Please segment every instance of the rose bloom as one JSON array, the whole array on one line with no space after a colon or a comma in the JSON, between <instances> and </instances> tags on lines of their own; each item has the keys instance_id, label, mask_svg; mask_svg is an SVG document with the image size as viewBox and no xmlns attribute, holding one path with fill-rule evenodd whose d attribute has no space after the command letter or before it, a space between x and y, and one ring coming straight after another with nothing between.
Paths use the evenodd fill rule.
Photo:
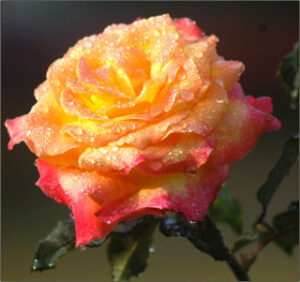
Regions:
<instances>
[{"instance_id":1,"label":"rose bloom","mask_svg":"<svg viewBox=\"0 0 300 282\"><path fill-rule=\"evenodd\" d=\"M83 245L94 239L106 236L118 222L134 219L146 214L163 214L166 210L181 213L188 220L202 220L209 206L213 202L222 183L227 179L231 163L242 158L256 143L257 139L263 132L280 129L281 123L271 115L272 109L271 97L256 98L244 95L238 80L245 67L240 61L226 61L215 52L218 39L215 35L206 36L194 22L187 18L172 20L168 14L144 19L139 19L129 25L121 24L108 26L102 33L83 38L60 59L56 60L49 68L46 79L34 92L37 102L28 114L5 122L10 136L9 149L23 140L38 158L36 163L40 176L37 184L47 196L69 207L74 215L76 228L76 246Z\"/></svg>"}]
</instances>

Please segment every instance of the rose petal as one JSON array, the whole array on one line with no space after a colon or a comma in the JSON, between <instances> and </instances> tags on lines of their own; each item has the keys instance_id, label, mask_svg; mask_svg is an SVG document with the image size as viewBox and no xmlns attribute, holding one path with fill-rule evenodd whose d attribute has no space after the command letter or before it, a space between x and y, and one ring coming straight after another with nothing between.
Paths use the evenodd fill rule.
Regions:
<instances>
[{"instance_id":1,"label":"rose petal","mask_svg":"<svg viewBox=\"0 0 300 282\"><path fill-rule=\"evenodd\" d=\"M67 136L60 133L61 125L67 118L62 110L55 100L56 99L49 92L39 97L39 101L32 109L30 113L21 117L5 122L12 140L9 143L9 148L12 149L13 145L18 143L24 141L37 156L50 156L62 154L71 149L76 148L80 145L78 142Z\"/></svg>"},{"instance_id":2,"label":"rose petal","mask_svg":"<svg viewBox=\"0 0 300 282\"><path fill-rule=\"evenodd\" d=\"M123 137L118 140L111 143L112 146L122 147L125 144L132 145L138 148L143 149L162 140L165 136L169 127L172 125L177 123L185 117L187 116L188 112L187 110L183 110L183 111L155 124L152 124L137 131L129 134Z\"/></svg>"},{"instance_id":3,"label":"rose petal","mask_svg":"<svg viewBox=\"0 0 300 282\"><path fill-rule=\"evenodd\" d=\"M251 104L257 109L266 113L266 114L270 114L273 112L273 108L272 99L271 97L263 97L255 98L251 96L246 96L247 101Z\"/></svg>"},{"instance_id":4,"label":"rose petal","mask_svg":"<svg viewBox=\"0 0 300 282\"><path fill-rule=\"evenodd\" d=\"M197 136L192 136L190 134L186 137L181 136L177 138L179 140L166 140L162 143L159 143L154 146L148 147L143 150L133 147L126 146L126 147L107 146L95 149L93 148L87 148L82 154L79 159L79 166L84 169L94 169L104 173L119 172L127 174L134 168L141 168L149 172L152 172L160 174L179 171L184 172L188 170L192 167L195 169L206 163L209 156L213 149L212 145Z\"/></svg>"},{"instance_id":5,"label":"rose petal","mask_svg":"<svg viewBox=\"0 0 300 282\"><path fill-rule=\"evenodd\" d=\"M118 27L114 26L114 30L120 30L118 42L124 46L133 46L141 50L146 56L149 61L153 62L157 58L162 56L158 55L164 50L167 52L177 49L177 44L182 44L176 27L173 21L169 15L165 14L160 16L152 17L135 22L122 28L122 26ZM168 62L171 56L175 53L173 51L167 54L164 59L164 63ZM109 28L104 31L108 32L113 28L109 27ZM166 49L165 46L169 46L171 48ZM174 45L175 49L172 49Z\"/></svg>"},{"instance_id":6,"label":"rose petal","mask_svg":"<svg viewBox=\"0 0 300 282\"><path fill-rule=\"evenodd\" d=\"M80 99L79 95L74 93L68 89L66 88L62 91L61 95L60 100L62 106L66 112L67 113L71 115L78 116L88 119L104 119L104 117L102 118L95 114L88 105L85 104L82 99Z\"/></svg>"},{"instance_id":7,"label":"rose petal","mask_svg":"<svg viewBox=\"0 0 300 282\"><path fill-rule=\"evenodd\" d=\"M193 107L189 115L185 118L170 127L166 136L168 136L173 133L193 132L201 135L206 136L212 132L216 127L220 121L224 113L227 106L228 102L227 94L225 90L217 84L212 84L209 88L205 94L205 97L197 104Z\"/></svg>"},{"instance_id":8,"label":"rose petal","mask_svg":"<svg viewBox=\"0 0 300 282\"><path fill-rule=\"evenodd\" d=\"M8 131L10 138L11 138L8 144L8 149L11 150L13 149L14 145L18 144L24 140L26 136L26 132L24 130L25 126L25 122L26 116L21 116L14 119L5 121L5 125Z\"/></svg>"},{"instance_id":9,"label":"rose petal","mask_svg":"<svg viewBox=\"0 0 300 282\"><path fill-rule=\"evenodd\" d=\"M212 79L211 73L212 63L216 61L218 58L216 51L216 45L219 39L215 35L211 35L201 39L195 43L187 45L188 53L192 59L198 71L198 75L200 76L202 82L203 88L204 92L210 83L211 77Z\"/></svg>"},{"instance_id":10,"label":"rose petal","mask_svg":"<svg viewBox=\"0 0 300 282\"><path fill-rule=\"evenodd\" d=\"M175 172L195 172L198 168L206 163L214 147L210 143L196 135L188 134L182 134L177 136L176 142L174 142L174 138L169 138L160 143L155 146L147 148L142 154L144 157L137 166L150 173L161 174L165 174Z\"/></svg>"},{"instance_id":11,"label":"rose petal","mask_svg":"<svg viewBox=\"0 0 300 282\"><path fill-rule=\"evenodd\" d=\"M179 30L181 31L185 40L190 41L196 40L203 37L204 36L202 30L197 26L196 22L188 18L182 18L178 19L175 19L174 21Z\"/></svg>"},{"instance_id":12,"label":"rose petal","mask_svg":"<svg viewBox=\"0 0 300 282\"><path fill-rule=\"evenodd\" d=\"M181 212L189 220L201 220L206 213L208 207L214 200L221 185L228 176L229 170L229 166L209 167L203 165L196 174L189 174L175 173L164 176L154 177L145 175L139 176L147 181L136 194L130 197L109 203L104 204L97 214L101 221L113 223L121 220L125 217L135 212L141 211L145 209L164 209L176 212Z\"/></svg>"},{"instance_id":13,"label":"rose petal","mask_svg":"<svg viewBox=\"0 0 300 282\"><path fill-rule=\"evenodd\" d=\"M224 86L226 90L230 90L238 80L240 75L244 71L245 67L242 62L234 61L225 61L222 59L218 59L212 66L212 73L215 78L216 83L218 83L222 86Z\"/></svg>"},{"instance_id":14,"label":"rose petal","mask_svg":"<svg viewBox=\"0 0 300 282\"><path fill-rule=\"evenodd\" d=\"M45 194L60 203L67 205L71 209L75 217L76 231L76 246L85 244L92 240L106 236L114 226L114 224L109 225L100 221L94 214L101 208L101 203L105 201L113 201L133 193L137 189L133 186L125 185L124 180L113 179L106 176L101 175L96 172L82 172L77 169L68 169L50 164L39 159L36 161L40 176L36 184L40 187Z\"/></svg>"},{"instance_id":15,"label":"rose petal","mask_svg":"<svg viewBox=\"0 0 300 282\"><path fill-rule=\"evenodd\" d=\"M103 121L99 121L86 120L83 122L81 121L69 123L62 126L61 132L67 134L71 136L76 140L85 144L89 145L93 147L99 147L107 144L108 143L119 139L120 137L125 138L124 136L135 133L131 133L144 126L146 124L142 121L115 121L111 120Z\"/></svg>"},{"instance_id":16,"label":"rose petal","mask_svg":"<svg viewBox=\"0 0 300 282\"><path fill-rule=\"evenodd\" d=\"M211 157L210 162L216 165L228 164L241 158L249 152L256 143L259 136L266 131L276 130L280 129L281 125L280 121L265 112L255 108L252 104L262 105L263 109L270 111L271 106L269 99L264 99L258 102L250 103L248 102L249 98L245 97L239 84L237 83L229 93L229 102L226 108L226 111L220 123L209 139L217 146Z\"/></svg>"},{"instance_id":17,"label":"rose petal","mask_svg":"<svg viewBox=\"0 0 300 282\"><path fill-rule=\"evenodd\" d=\"M101 221L95 216L96 212L102 207L99 204L89 197L82 197L73 204L72 210L74 217L75 221L76 239L76 247L86 244L93 240L104 237L109 234L115 225L116 224L108 224Z\"/></svg>"}]
</instances>

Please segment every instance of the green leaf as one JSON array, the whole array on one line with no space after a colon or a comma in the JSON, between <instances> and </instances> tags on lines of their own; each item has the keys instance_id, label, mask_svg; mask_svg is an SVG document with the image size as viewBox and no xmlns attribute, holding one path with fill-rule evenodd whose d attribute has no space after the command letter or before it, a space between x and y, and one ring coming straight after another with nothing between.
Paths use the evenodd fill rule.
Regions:
<instances>
[{"instance_id":1,"label":"green leaf","mask_svg":"<svg viewBox=\"0 0 300 282\"><path fill-rule=\"evenodd\" d=\"M273 224L276 229L276 234L279 234L274 238L276 238L274 242L280 247L288 254L291 255L294 247L296 245L299 243L299 202L293 202L289 207L288 211L278 214L273 218Z\"/></svg>"},{"instance_id":2,"label":"green leaf","mask_svg":"<svg viewBox=\"0 0 300 282\"><path fill-rule=\"evenodd\" d=\"M277 75L282 85L282 86L285 90L290 96L290 103L291 107L295 109L298 105L299 99L299 43L297 42L294 47L293 51L283 58L279 66L278 70Z\"/></svg>"},{"instance_id":3,"label":"green leaf","mask_svg":"<svg viewBox=\"0 0 300 282\"><path fill-rule=\"evenodd\" d=\"M59 221L57 225L47 237L39 242L38 245L34 260L31 267L32 271L42 271L48 269L54 268L56 265L56 261L62 256L74 250L75 246L75 242L76 238L75 233L74 221L70 219L66 219L68 220Z\"/></svg>"},{"instance_id":4,"label":"green leaf","mask_svg":"<svg viewBox=\"0 0 300 282\"><path fill-rule=\"evenodd\" d=\"M113 233L109 242L107 251L108 259L111 265L112 269L112 275L113 281L128 281L133 276L137 276L144 271L147 265L147 260L152 249L150 249L153 239L153 234L158 223L156 219L148 216L143 218L142 222L133 227L131 231L123 234L119 233Z\"/></svg>"},{"instance_id":5,"label":"green leaf","mask_svg":"<svg viewBox=\"0 0 300 282\"><path fill-rule=\"evenodd\" d=\"M281 155L279 160L275 166L271 171L266 182L263 185L257 192L257 200L261 203L263 207L263 211L261 215L259 220L263 218L266 212L267 207L273 195L277 189L284 177L288 174L290 169L294 163L298 159L299 153L299 136L297 135L287 140L284 145L283 151Z\"/></svg>"},{"instance_id":6,"label":"green leaf","mask_svg":"<svg viewBox=\"0 0 300 282\"><path fill-rule=\"evenodd\" d=\"M216 260L225 261L230 256L229 251L225 243L224 239L212 220L207 216L201 221L195 222L186 220L182 218L177 215L169 217L165 217L161 222L160 229L163 234L167 236L181 236L185 237L197 248L206 253L210 255Z\"/></svg>"},{"instance_id":7,"label":"green leaf","mask_svg":"<svg viewBox=\"0 0 300 282\"><path fill-rule=\"evenodd\" d=\"M241 235L238 239L234 241L230 249L234 253L241 249L247 245L258 240L259 236L260 235L256 232L249 232Z\"/></svg>"},{"instance_id":8,"label":"green leaf","mask_svg":"<svg viewBox=\"0 0 300 282\"><path fill-rule=\"evenodd\" d=\"M210 215L215 222L222 222L227 224L239 235L242 231L242 224L243 216L241 207L238 201L234 197L233 198L224 184L219 193L217 198L212 206L210 207L209 212Z\"/></svg>"}]
</instances>

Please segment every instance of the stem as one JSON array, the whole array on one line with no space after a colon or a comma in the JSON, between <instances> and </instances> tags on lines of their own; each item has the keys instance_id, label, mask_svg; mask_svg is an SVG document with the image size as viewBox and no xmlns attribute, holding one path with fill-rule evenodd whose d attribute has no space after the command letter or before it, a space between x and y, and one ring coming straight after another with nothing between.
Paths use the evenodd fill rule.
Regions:
<instances>
[{"instance_id":1,"label":"stem","mask_svg":"<svg viewBox=\"0 0 300 282\"><path fill-rule=\"evenodd\" d=\"M288 233L295 230L295 228L290 228L283 230L274 232L274 234L268 238L264 240L259 242L256 246L254 250L252 251L248 257L248 262L244 267L244 268L247 272L256 259L261 250L265 247L271 242L279 238L279 237Z\"/></svg>"},{"instance_id":2,"label":"stem","mask_svg":"<svg viewBox=\"0 0 300 282\"><path fill-rule=\"evenodd\" d=\"M166 236L178 236L180 235L187 238L196 248L210 255L216 260L226 262L229 266L233 272L238 281L249 281L248 271L242 266L231 252L227 246L223 237L220 231L216 226L214 222L210 219L207 214L202 221L194 222L188 221L178 216L166 217L162 219L160 227L160 231Z\"/></svg>"},{"instance_id":3,"label":"stem","mask_svg":"<svg viewBox=\"0 0 300 282\"><path fill-rule=\"evenodd\" d=\"M248 275L248 271L242 267L240 263L237 260L234 255L231 254L226 261L229 266L235 275L239 282L240 281L250 281L250 279Z\"/></svg>"}]
</instances>

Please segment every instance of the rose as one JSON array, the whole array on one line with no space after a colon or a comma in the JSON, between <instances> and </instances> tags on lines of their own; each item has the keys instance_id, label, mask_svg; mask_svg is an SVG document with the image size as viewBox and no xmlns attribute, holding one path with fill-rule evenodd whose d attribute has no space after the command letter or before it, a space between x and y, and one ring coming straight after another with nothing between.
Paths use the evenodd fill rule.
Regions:
<instances>
[{"instance_id":1,"label":"rose","mask_svg":"<svg viewBox=\"0 0 300 282\"><path fill-rule=\"evenodd\" d=\"M81 40L60 59L54 62L49 68L46 80L35 91L36 102L29 114L5 122L11 138L9 149L23 140L37 156L37 165L40 175L37 184L46 195L71 208L76 222L76 246L107 235L118 222L135 218L145 214L163 213L168 210L182 213L189 220L199 220L203 218L209 205L213 202L220 187L228 176L230 163L243 157L255 144L258 137L264 132L280 128L280 122L270 115L272 111L271 99L267 97L257 99L245 95L237 81L244 68L242 62L226 61L216 53L217 36L205 36L195 23L186 18L173 21L168 15L141 19L129 25L112 25L106 28L102 34L90 36Z\"/></svg>"}]
</instances>

